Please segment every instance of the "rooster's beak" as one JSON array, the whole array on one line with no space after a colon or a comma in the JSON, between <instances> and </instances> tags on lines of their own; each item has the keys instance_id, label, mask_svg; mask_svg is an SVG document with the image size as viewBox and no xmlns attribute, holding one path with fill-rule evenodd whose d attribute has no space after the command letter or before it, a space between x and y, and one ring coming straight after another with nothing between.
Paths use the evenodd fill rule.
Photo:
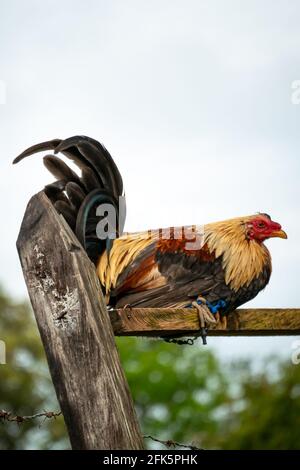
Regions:
<instances>
[{"instance_id":1,"label":"rooster's beak","mask_svg":"<svg viewBox=\"0 0 300 470\"><path fill-rule=\"evenodd\" d=\"M270 238L276 237L278 238L287 239L288 237L285 231L281 230L276 230L275 232L274 230L270 236Z\"/></svg>"}]
</instances>

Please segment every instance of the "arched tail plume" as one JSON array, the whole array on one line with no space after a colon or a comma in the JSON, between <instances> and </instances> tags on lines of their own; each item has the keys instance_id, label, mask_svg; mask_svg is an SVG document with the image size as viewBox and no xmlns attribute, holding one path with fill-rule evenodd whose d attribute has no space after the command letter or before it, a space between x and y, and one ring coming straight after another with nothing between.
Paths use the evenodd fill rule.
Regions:
<instances>
[{"instance_id":1,"label":"arched tail plume","mask_svg":"<svg viewBox=\"0 0 300 470\"><path fill-rule=\"evenodd\" d=\"M23 159L37 152L53 150L54 154L46 155L43 160L46 167L56 178L55 182L46 186L44 190L46 194L53 203L58 212L62 214L87 252L92 261L96 262L99 256L105 249L109 249L113 234L107 231L108 238L99 239L96 232L97 225L100 219L96 212L100 204L108 204L113 207L116 215L116 227L110 227L117 237L124 228L125 216L125 209L124 198L122 202L123 214L119 210L119 199L124 196L122 178L116 165L110 154L102 144L91 138L84 136L75 136L64 140L56 139L38 144L27 149L16 158L13 163L17 163ZM73 161L81 171L80 176L75 172L61 159L55 154L62 154Z\"/></svg>"}]
</instances>

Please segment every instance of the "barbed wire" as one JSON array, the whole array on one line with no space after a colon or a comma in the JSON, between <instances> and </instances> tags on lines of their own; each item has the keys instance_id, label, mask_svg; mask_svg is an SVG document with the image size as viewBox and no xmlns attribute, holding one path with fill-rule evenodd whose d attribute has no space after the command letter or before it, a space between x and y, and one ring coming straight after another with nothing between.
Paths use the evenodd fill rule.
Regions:
<instances>
[{"instance_id":1,"label":"barbed wire","mask_svg":"<svg viewBox=\"0 0 300 470\"><path fill-rule=\"evenodd\" d=\"M62 412L45 411L31 415L23 416L19 415L15 415L11 412L4 410L0 410L0 421L15 422L18 424L22 424L24 422L44 417L44 419L49 419L53 418L56 419L56 417L61 416ZM191 450L204 450L192 445L182 444L172 440L161 440L150 435L144 435L143 438L153 440L151 441L157 442L169 448L174 447L178 447L185 448Z\"/></svg>"},{"instance_id":2,"label":"barbed wire","mask_svg":"<svg viewBox=\"0 0 300 470\"><path fill-rule=\"evenodd\" d=\"M164 445L169 448L174 447L180 447L185 448L191 450L205 450L196 446L183 444L177 442L172 440L161 440L150 435L144 435L143 438L145 439L149 439L155 442L157 442Z\"/></svg>"},{"instance_id":3,"label":"barbed wire","mask_svg":"<svg viewBox=\"0 0 300 470\"><path fill-rule=\"evenodd\" d=\"M169 343L173 343L181 346L184 345L188 345L193 346L195 342L198 338L199 337L194 337L185 339L169 338L162 338L165 342Z\"/></svg>"},{"instance_id":4,"label":"barbed wire","mask_svg":"<svg viewBox=\"0 0 300 470\"><path fill-rule=\"evenodd\" d=\"M61 411L57 412L50 411L46 411L32 415L24 416L19 415L15 415L11 412L9 412L5 410L0 410L0 421L16 422L16 423L20 424L26 421L32 420L43 417L47 419L55 418L61 415L63 413Z\"/></svg>"}]
</instances>

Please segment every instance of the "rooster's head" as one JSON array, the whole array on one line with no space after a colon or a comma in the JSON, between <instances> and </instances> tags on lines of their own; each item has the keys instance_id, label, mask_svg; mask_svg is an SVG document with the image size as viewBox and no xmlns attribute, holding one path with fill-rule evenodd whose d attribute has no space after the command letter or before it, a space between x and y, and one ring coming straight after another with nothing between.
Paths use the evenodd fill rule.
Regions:
<instances>
[{"instance_id":1,"label":"rooster's head","mask_svg":"<svg viewBox=\"0 0 300 470\"><path fill-rule=\"evenodd\" d=\"M287 239L287 234L282 229L280 224L276 222L272 221L271 217L268 214L260 213L256 215L249 218L245 223L246 233L247 239L251 240L255 240L259 242L262 242L267 239L276 237L280 238Z\"/></svg>"}]
</instances>

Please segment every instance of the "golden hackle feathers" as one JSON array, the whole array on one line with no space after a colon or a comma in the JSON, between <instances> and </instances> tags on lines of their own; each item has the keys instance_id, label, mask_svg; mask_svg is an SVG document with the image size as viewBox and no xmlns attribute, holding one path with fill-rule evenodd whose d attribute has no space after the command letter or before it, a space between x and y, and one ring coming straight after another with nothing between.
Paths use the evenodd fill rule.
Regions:
<instances>
[{"instance_id":1,"label":"golden hackle feathers","mask_svg":"<svg viewBox=\"0 0 300 470\"><path fill-rule=\"evenodd\" d=\"M266 263L271 267L271 257L269 252L265 245L254 240L248 240L246 236L246 225L255 216L248 216L246 217L236 218L221 222L213 223L205 225L204 230L205 235L204 238L210 251L215 253L216 258L223 256L222 262L225 273L225 281L232 289L236 291L243 286L248 286L262 271Z\"/></svg>"}]
</instances>

